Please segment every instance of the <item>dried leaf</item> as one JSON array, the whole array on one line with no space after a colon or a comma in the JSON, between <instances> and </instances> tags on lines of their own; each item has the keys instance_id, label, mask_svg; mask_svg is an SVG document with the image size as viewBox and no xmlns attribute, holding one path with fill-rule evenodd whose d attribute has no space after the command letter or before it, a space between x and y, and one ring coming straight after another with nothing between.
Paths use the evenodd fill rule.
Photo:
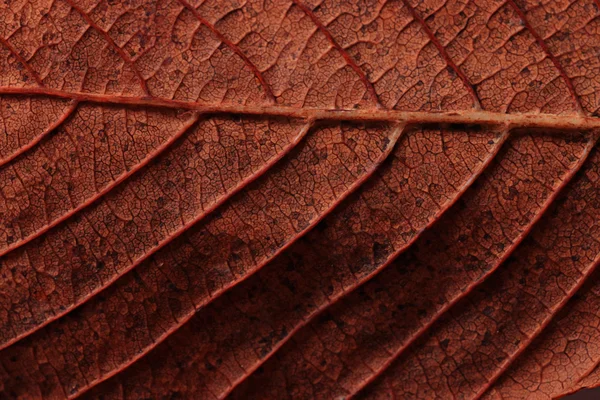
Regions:
<instances>
[{"instance_id":1,"label":"dried leaf","mask_svg":"<svg viewBox=\"0 0 600 400\"><path fill-rule=\"evenodd\" d=\"M596 0L559 1L329 0L222 1L146 0L85 2L78 0L19 0L0 3L0 398L21 399L264 398L554 398L600 384L600 280L599 177L600 5Z\"/></svg>"}]
</instances>

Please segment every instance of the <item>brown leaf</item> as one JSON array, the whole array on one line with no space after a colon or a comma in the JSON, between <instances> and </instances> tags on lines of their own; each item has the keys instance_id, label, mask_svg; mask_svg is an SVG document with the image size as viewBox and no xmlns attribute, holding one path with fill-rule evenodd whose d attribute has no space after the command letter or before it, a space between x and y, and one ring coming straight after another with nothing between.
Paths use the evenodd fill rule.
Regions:
<instances>
[{"instance_id":1,"label":"brown leaf","mask_svg":"<svg viewBox=\"0 0 600 400\"><path fill-rule=\"evenodd\" d=\"M179 0L84 1L78 0L19 0L0 3L0 398L55 399L82 397L111 399L174 398L556 398L583 388L600 386L599 275L600 246L598 177L600 6L595 0L536 1L354 0L197 1Z\"/></svg>"}]
</instances>

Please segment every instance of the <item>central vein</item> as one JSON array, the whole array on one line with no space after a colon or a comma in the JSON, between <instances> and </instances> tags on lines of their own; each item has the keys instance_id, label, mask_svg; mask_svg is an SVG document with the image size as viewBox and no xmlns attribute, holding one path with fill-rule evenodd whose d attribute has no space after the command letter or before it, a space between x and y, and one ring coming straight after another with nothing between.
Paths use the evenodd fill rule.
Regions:
<instances>
[{"instance_id":1,"label":"central vein","mask_svg":"<svg viewBox=\"0 0 600 400\"><path fill-rule=\"evenodd\" d=\"M366 121L399 122L410 124L463 124L486 125L502 125L511 128L530 127L570 130L590 130L600 128L600 118L580 116L571 114L562 115L535 113L517 114L509 114L476 110L441 112L428 112L370 109L357 109L347 110L298 108L275 105L246 105L224 104L209 104L156 98L70 92L39 87L20 88L16 87L0 87L0 95L45 96L103 104L117 104L135 106L168 108L194 111L206 114L222 113L276 116L313 120Z\"/></svg>"}]
</instances>

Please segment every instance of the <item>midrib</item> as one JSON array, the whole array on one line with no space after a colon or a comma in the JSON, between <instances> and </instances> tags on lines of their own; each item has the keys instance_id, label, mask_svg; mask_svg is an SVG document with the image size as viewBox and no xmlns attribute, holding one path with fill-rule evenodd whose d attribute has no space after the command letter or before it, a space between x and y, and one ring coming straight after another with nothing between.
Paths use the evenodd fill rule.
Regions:
<instances>
[{"instance_id":1,"label":"midrib","mask_svg":"<svg viewBox=\"0 0 600 400\"><path fill-rule=\"evenodd\" d=\"M511 128L545 128L561 130L591 130L600 128L600 118L582 116L578 114L570 114L562 115L538 113L518 113L510 114L477 110L441 112L423 112L375 109L358 109L346 110L299 108L275 105L245 105L223 104L215 105L157 98L98 94L63 91L39 87L20 88L16 87L0 87L0 95L43 96L76 100L83 102L177 109L196 111L205 114L217 114L221 113L236 114L276 116L321 121L331 120L346 121L366 121L399 122L407 124L457 124L480 125L499 125Z\"/></svg>"}]
</instances>

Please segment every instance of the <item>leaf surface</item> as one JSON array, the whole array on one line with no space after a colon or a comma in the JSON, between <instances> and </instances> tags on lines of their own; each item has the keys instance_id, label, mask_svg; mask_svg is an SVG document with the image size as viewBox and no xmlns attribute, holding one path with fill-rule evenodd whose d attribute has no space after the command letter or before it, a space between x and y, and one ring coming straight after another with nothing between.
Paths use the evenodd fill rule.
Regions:
<instances>
[{"instance_id":1,"label":"leaf surface","mask_svg":"<svg viewBox=\"0 0 600 400\"><path fill-rule=\"evenodd\" d=\"M238 1L136 0L122 2L87 0L22 0L0 4L0 397L29 399L98 398L554 398L600 384L598 314L597 168L600 102L598 4L595 0L551 1L517 0L471 1L419 0L355 1L313 0Z\"/></svg>"}]
</instances>

